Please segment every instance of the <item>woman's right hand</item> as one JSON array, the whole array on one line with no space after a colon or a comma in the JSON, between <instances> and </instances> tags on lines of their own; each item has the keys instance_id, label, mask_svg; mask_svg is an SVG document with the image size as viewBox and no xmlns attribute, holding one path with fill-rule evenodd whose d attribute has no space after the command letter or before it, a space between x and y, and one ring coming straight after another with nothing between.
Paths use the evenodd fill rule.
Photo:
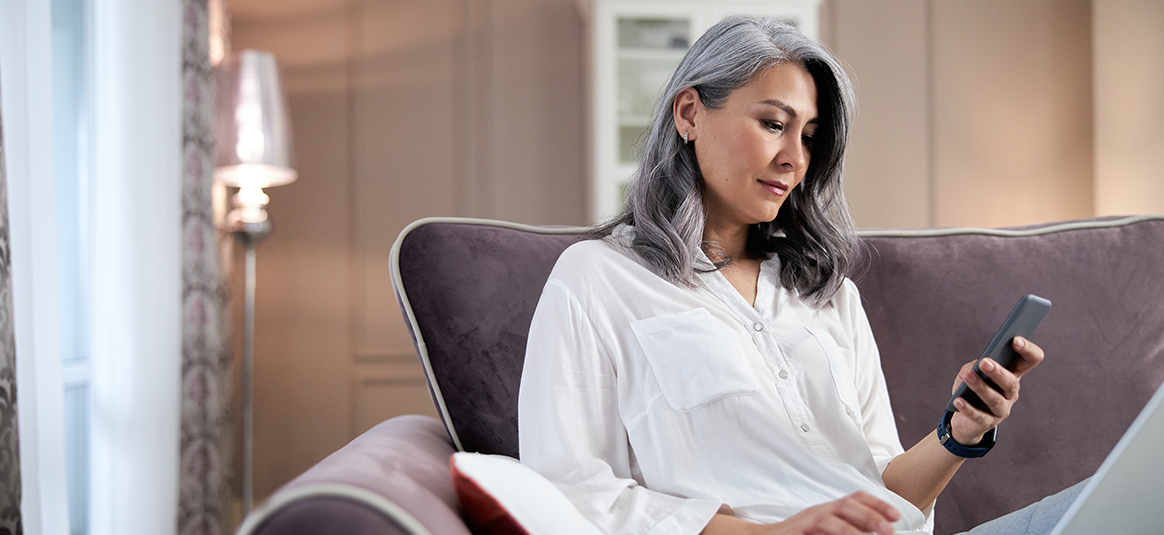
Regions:
<instances>
[{"instance_id":1,"label":"woman's right hand","mask_svg":"<svg viewBox=\"0 0 1164 535\"><path fill-rule=\"evenodd\" d=\"M780 523L763 527L755 533L771 534L821 535L859 535L869 533L876 533L880 535L892 535L895 531L892 522L900 518L900 513L889 504L865 492L860 491L835 501L808 508Z\"/></svg>"},{"instance_id":2,"label":"woman's right hand","mask_svg":"<svg viewBox=\"0 0 1164 535\"><path fill-rule=\"evenodd\" d=\"M717 514L703 531L701 535L733 534L766 535L860 535L870 533L882 535L892 535L895 531L892 523L900 518L900 513L889 504L863 491L859 491L838 500L811 507L779 523L766 525L752 524L731 516Z\"/></svg>"}]
</instances>

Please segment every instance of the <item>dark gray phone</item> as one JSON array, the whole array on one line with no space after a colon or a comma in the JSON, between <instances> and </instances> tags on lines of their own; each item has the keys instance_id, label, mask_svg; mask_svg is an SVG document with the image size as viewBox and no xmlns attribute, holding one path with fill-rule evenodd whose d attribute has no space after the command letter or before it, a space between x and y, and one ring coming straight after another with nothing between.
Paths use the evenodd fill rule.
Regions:
<instances>
[{"instance_id":1,"label":"dark gray phone","mask_svg":"<svg viewBox=\"0 0 1164 535\"><path fill-rule=\"evenodd\" d=\"M1000 365L1011 370L1019 356L1012 346L1013 339L1019 336L1029 339L1052 306L1049 300L1033 295L1027 295L1021 298L1004 323L973 367L973 371L990 387L998 390L997 385L978 370L981 360L988 357ZM962 382L948 402L947 411L957 411L954 405L955 398L962 397L971 405L983 411L990 412L978 395Z\"/></svg>"}]
</instances>

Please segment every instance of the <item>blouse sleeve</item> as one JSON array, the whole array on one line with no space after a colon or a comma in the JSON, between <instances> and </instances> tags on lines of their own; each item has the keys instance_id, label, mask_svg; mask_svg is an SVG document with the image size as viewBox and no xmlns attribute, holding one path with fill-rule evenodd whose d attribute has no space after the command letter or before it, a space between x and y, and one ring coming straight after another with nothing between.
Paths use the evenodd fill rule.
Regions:
<instances>
[{"instance_id":1,"label":"blouse sleeve","mask_svg":"<svg viewBox=\"0 0 1164 535\"><path fill-rule=\"evenodd\" d=\"M632 476L633 457L619 412L616 369L593 324L576 297L562 282L552 278L545 288L532 322L519 392L519 443L521 462L543 475L561 489L584 516L607 534L698 534L720 507L718 502L681 498L648 490L637 483Z\"/></svg>"},{"instance_id":2,"label":"blouse sleeve","mask_svg":"<svg viewBox=\"0 0 1164 535\"><path fill-rule=\"evenodd\" d=\"M897 430L878 348L858 291L852 280L846 280L844 291L847 302L842 305L846 309L853 335L854 348L856 353L857 383L858 396L863 416L863 431L878 469L883 473L892 460L904 452ZM925 518L921 530L932 533L934 528L934 503L921 512Z\"/></svg>"},{"instance_id":3,"label":"blouse sleeve","mask_svg":"<svg viewBox=\"0 0 1164 535\"><path fill-rule=\"evenodd\" d=\"M846 280L842 290L846 302L841 305L847 314L853 338L853 347L856 354L856 388L863 418L863 431L878 469L883 472L890 461L904 451L899 438L876 342L856 286L852 281Z\"/></svg>"}]
</instances>

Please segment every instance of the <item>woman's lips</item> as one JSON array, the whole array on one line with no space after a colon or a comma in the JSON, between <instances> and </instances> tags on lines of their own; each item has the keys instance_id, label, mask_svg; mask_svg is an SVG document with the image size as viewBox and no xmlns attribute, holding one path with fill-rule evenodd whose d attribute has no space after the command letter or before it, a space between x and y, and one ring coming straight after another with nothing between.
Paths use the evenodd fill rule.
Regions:
<instances>
[{"instance_id":1,"label":"woman's lips","mask_svg":"<svg viewBox=\"0 0 1164 535\"><path fill-rule=\"evenodd\" d=\"M789 187L779 182L771 181L759 180L763 187L778 196L784 196L789 191Z\"/></svg>"}]
</instances>

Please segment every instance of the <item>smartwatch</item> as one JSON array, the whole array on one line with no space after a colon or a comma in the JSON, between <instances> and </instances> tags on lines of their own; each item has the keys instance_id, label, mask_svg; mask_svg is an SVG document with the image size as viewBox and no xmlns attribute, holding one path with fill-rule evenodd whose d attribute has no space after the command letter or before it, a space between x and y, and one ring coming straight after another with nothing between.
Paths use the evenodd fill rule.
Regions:
<instances>
[{"instance_id":1,"label":"smartwatch","mask_svg":"<svg viewBox=\"0 0 1164 535\"><path fill-rule=\"evenodd\" d=\"M965 446L954 440L950 431L950 424L954 411L947 410L940 419L937 426L937 434L939 441L950 453L963 458L975 458L982 457L992 449L996 442L997 427L993 428L984 435L982 440L978 444L971 446Z\"/></svg>"}]
</instances>

